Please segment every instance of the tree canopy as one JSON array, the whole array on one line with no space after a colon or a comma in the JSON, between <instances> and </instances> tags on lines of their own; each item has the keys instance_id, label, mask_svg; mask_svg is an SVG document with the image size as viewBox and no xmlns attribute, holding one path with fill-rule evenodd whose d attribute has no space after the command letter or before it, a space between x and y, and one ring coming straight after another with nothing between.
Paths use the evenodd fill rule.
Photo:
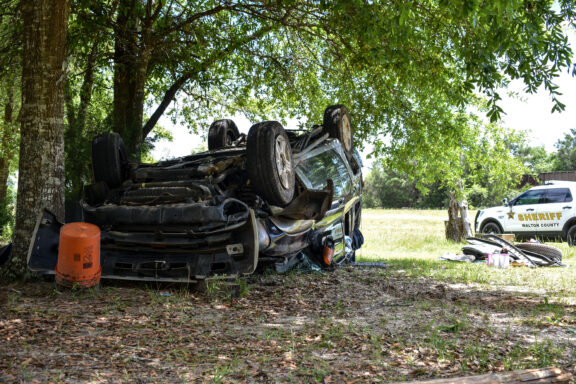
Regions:
<instances>
[{"instance_id":1,"label":"tree canopy","mask_svg":"<svg viewBox=\"0 0 576 384\"><path fill-rule=\"evenodd\" d=\"M255 119L282 116L319 117L324 107L337 101L347 104L353 112L359 139L389 134L392 139L408 138L425 123L431 133L442 136L450 129L457 130L452 117L475 101L476 93L484 94L488 99L488 115L496 120L500 113L498 89L513 79L522 78L529 92L543 85L550 93L557 111L563 109L553 77L570 66L572 53L562 29L565 24L573 23L575 6L572 1L562 1L555 7L551 1L421 1L409 3L399 1L373 2L341 0L337 1L161 1L157 0L109 1L82 0L76 3L70 37L73 57L84 57L85 65L78 68L80 74L96 65L101 76L112 82L113 109L110 121L135 151L160 117L167 110L193 126L204 117L212 117L223 109L246 112ZM96 51L93 62L86 59Z\"/></svg>"}]
</instances>

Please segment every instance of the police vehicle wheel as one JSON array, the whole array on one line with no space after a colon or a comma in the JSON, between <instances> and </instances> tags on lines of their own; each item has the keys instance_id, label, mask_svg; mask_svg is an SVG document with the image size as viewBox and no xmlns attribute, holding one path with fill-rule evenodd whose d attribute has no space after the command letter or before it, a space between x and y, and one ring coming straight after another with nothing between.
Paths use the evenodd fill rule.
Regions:
<instances>
[{"instance_id":1,"label":"police vehicle wheel","mask_svg":"<svg viewBox=\"0 0 576 384\"><path fill-rule=\"evenodd\" d=\"M251 184L257 194L270 204L283 207L293 200L295 185L295 175L292 157L292 151L288 136L280 123L275 121L267 121L253 125L250 129L247 140L247 163L246 167Z\"/></svg>"},{"instance_id":2,"label":"police vehicle wheel","mask_svg":"<svg viewBox=\"0 0 576 384\"><path fill-rule=\"evenodd\" d=\"M233 141L237 139L240 135L239 131L236 125L232 120L228 119L221 119L213 122L209 128L208 139L208 149L213 150L223 148L230 147Z\"/></svg>"},{"instance_id":3,"label":"police vehicle wheel","mask_svg":"<svg viewBox=\"0 0 576 384\"><path fill-rule=\"evenodd\" d=\"M503 233L503 231L499 224L495 222L488 222L483 225L481 229L481 233L488 234L499 234Z\"/></svg>"},{"instance_id":4,"label":"police vehicle wheel","mask_svg":"<svg viewBox=\"0 0 576 384\"><path fill-rule=\"evenodd\" d=\"M568 230L567 235L567 241L570 246L576 246L576 225L572 225Z\"/></svg>"},{"instance_id":5,"label":"police vehicle wheel","mask_svg":"<svg viewBox=\"0 0 576 384\"><path fill-rule=\"evenodd\" d=\"M562 252L557 248L549 245L537 243L520 243L515 245L516 247L522 250L530 251L545 256L553 258L557 258L558 260L562 260Z\"/></svg>"},{"instance_id":6,"label":"police vehicle wheel","mask_svg":"<svg viewBox=\"0 0 576 384\"><path fill-rule=\"evenodd\" d=\"M343 105L334 105L326 108L323 120L323 129L333 138L337 138L340 142L347 156L351 156L353 147L353 128L352 130L350 115L348 109Z\"/></svg>"},{"instance_id":7,"label":"police vehicle wheel","mask_svg":"<svg viewBox=\"0 0 576 384\"><path fill-rule=\"evenodd\" d=\"M126 149L122 139L118 133L105 133L95 137L92 142L92 168L95 183L104 182L111 188L119 187L128 176L127 172L128 158Z\"/></svg>"}]
</instances>

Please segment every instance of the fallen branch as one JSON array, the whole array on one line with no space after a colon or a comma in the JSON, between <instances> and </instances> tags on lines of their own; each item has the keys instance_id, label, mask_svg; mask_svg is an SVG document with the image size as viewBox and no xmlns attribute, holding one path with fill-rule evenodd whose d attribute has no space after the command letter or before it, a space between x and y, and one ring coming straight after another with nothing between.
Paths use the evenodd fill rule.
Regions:
<instances>
[{"instance_id":1,"label":"fallen branch","mask_svg":"<svg viewBox=\"0 0 576 384\"><path fill-rule=\"evenodd\" d=\"M572 378L572 374L565 372L558 368L551 367L545 368L521 370L502 373L495 373L457 378L449 378L410 382L410 384L533 384L568 383ZM408 384L408 382L403 382L395 384Z\"/></svg>"}]
</instances>

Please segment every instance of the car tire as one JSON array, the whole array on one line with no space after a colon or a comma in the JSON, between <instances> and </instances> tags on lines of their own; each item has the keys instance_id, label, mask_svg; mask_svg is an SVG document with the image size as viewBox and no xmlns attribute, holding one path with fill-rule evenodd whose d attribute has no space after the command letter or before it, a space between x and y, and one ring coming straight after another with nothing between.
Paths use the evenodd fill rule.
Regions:
<instances>
[{"instance_id":1,"label":"car tire","mask_svg":"<svg viewBox=\"0 0 576 384\"><path fill-rule=\"evenodd\" d=\"M81 204L79 201L71 200L65 200L65 223L78 222L83 222L83 209Z\"/></svg>"},{"instance_id":2,"label":"car tire","mask_svg":"<svg viewBox=\"0 0 576 384\"><path fill-rule=\"evenodd\" d=\"M109 190L108 184L102 181L86 186L84 190L84 196L86 201L89 205L96 206L102 205L108 198Z\"/></svg>"},{"instance_id":3,"label":"car tire","mask_svg":"<svg viewBox=\"0 0 576 384\"><path fill-rule=\"evenodd\" d=\"M328 136L339 140L347 156L352 156L353 150L353 128L352 130L350 115L348 109L343 105L334 105L326 108L323 120L323 130L330 135Z\"/></svg>"},{"instance_id":4,"label":"car tire","mask_svg":"<svg viewBox=\"0 0 576 384\"><path fill-rule=\"evenodd\" d=\"M253 188L265 201L272 205L283 207L290 203L293 199L295 186L295 178L291 146L287 135L281 124L275 121L266 121L252 126L248 134L247 143L247 172Z\"/></svg>"},{"instance_id":5,"label":"car tire","mask_svg":"<svg viewBox=\"0 0 576 384\"><path fill-rule=\"evenodd\" d=\"M128 161L128 155L122 139L118 133L106 133L97 136L93 139L92 146L92 168L95 183L104 182L111 188L119 187L127 177L126 173Z\"/></svg>"},{"instance_id":6,"label":"car tire","mask_svg":"<svg viewBox=\"0 0 576 384\"><path fill-rule=\"evenodd\" d=\"M574 247L575 245L576 247L576 225L572 225L568 230L567 233L566 240L570 246Z\"/></svg>"},{"instance_id":7,"label":"car tire","mask_svg":"<svg viewBox=\"0 0 576 384\"><path fill-rule=\"evenodd\" d=\"M483 224L480 232L484 234L499 234L503 233L503 229L502 228L498 223L493 221L489 221L489 222Z\"/></svg>"},{"instance_id":8,"label":"car tire","mask_svg":"<svg viewBox=\"0 0 576 384\"><path fill-rule=\"evenodd\" d=\"M562 260L562 252L557 248L549 245L537 243L520 243L515 245L516 247L522 250L533 252L541 255Z\"/></svg>"},{"instance_id":9,"label":"car tire","mask_svg":"<svg viewBox=\"0 0 576 384\"><path fill-rule=\"evenodd\" d=\"M223 148L230 147L233 141L237 139L240 135L239 131L236 125L232 120L228 119L221 119L213 122L209 128L208 137L208 149L213 150Z\"/></svg>"}]
</instances>

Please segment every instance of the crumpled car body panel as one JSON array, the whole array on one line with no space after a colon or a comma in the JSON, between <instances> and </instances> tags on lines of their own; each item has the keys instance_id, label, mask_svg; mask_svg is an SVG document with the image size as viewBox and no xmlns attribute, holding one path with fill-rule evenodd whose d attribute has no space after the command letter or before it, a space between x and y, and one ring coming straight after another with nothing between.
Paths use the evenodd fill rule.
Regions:
<instances>
[{"instance_id":1,"label":"crumpled car body panel","mask_svg":"<svg viewBox=\"0 0 576 384\"><path fill-rule=\"evenodd\" d=\"M155 237L147 233L108 231L101 231L100 261L102 268L102 277L119 279L188 282L216 275L236 276L253 273L258 263L258 240L256 220L253 210L249 210L246 220L238 223L234 230L216 234L200 236L184 232L167 231ZM62 225L50 211L44 211L38 222L33 239L33 245L28 256L28 266L32 271L53 272L57 264L59 232Z\"/></svg>"}]
</instances>

